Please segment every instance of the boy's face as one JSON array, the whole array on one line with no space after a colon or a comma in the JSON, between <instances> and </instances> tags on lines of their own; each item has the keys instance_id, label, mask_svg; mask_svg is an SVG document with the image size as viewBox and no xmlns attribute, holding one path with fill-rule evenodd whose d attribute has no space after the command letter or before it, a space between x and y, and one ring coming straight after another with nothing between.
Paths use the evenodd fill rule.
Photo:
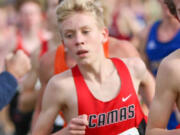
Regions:
<instances>
[{"instance_id":1,"label":"boy's face","mask_svg":"<svg viewBox=\"0 0 180 135\"><path fill-rule=\"evenodd\" d=\"M95 59L96 60L101 51L103 51L102 46L102 45L107 39L107 32L105 28L98 28L96 19L95 18L95 17L87 13L75 13L67 17L60 25L62 39L65 46L71 54L73 58L75 58L76 61L81 63L82 64L92 63Z\"/></svg>"},{"instance_id":2,"label":"boy's face","mask_svg":"<svg viewBox=\"0 0 180 135\"><path fill-rule=\"evenodd\" d=\"M30 2L26 2L28 3L23 4L20 10L20 19L22 24L26 27L31 27L35 26L40 25L42 17L41 13L41 9L40 9L39 5L35 4L37 3Z\"/></svg>"}]
</instances>

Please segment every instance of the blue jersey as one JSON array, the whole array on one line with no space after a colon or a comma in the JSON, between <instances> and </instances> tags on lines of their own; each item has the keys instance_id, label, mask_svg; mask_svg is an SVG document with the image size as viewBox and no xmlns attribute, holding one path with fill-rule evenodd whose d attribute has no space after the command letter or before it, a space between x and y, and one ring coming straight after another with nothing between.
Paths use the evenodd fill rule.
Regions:
<instances>
[{"instance_id":1,"label":"blue jersey","mask_svg":"<svg viewBox=\"0 0 180 135\"><path fill-rule=\"evenodd\" d=\"M177 33L173 38L173 39L167 42L162 42L158 40L158 30L159 26L161 23L161 21L158 21L154 23L154 24L151 28L146 45L145 51L148 58L150 64L150 68L154 75L156 75L159 64L164 57L165 57L177 49L180 48L180 29Z\"/></svg>"}]
</instances>

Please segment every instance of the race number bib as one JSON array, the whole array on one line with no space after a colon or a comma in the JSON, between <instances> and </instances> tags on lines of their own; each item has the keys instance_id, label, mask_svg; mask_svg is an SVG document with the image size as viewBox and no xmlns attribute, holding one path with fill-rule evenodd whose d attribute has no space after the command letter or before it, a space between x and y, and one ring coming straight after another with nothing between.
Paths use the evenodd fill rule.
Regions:
<instances>
[{"instance_id":1,"label":"race number bib","mask_svg":"<svg viewBox=\"0 0 180 135\"><path fill-rule=\"evenodd\" d=\"M117 134L120 135L140 135L137 129L137 128L134 127L134 128L129 129L125 131L123 133Z\"/></svg>"}]
</instances>

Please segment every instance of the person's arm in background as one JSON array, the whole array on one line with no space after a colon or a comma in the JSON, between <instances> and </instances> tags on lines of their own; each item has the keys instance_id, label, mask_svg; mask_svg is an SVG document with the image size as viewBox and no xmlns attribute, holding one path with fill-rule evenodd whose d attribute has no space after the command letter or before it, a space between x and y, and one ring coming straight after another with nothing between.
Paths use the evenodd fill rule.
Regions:
<instances>
[{"instance_id":1,"label":"person's arm in background","mask_svg":"<svg viewBox=\"0 0 180 135\"><path fill-rule=\"evenodd\" d=\"M31 126L31 130L33 129L38 118L41 111L42 98L44 93L44 91L49 80L54 74L54 62L56 51L56 49L48 52L40 58L40 62L39 66L40 64L38 71L39 78L41 83L41 88L38 94L38 96L35 108L33 115Z\"/></svg>"},{"instance_id":2,"label":"person's arm in background","mask_svg":"<svg viewBox=\"0 0 180 135\"><path fill-rule=\"evenodd\" d=\"M179 95L180 91L179 87L180 77L179 66L180 68L179 59L180 57L176 58L173 58L173 55L170 55L162 61L158 70L158 72L156 82L156 87L155 96L152 103L150 110L146 132L146 135L178 135L180 134L180 130L178 129L168 130L166 129L170 115L174 107L174 105L176 102L178 107L179 103ZM178 54L180 51L176 53Z\"/></svg>"},{"instance_id":3,"label":"person's arm in background","mask_svg":"<svg viewBox=\"0 0 180 135\"><path fill-rule=\"evenodd\" d=\"M139 95L141 95L143 103L142 101L141 106L145 115L148 115L150 106L154 96L155 90L155 83L156 85L154 77L148 69L146 73L146 74L142 80L140 84L139 93L138 91Z\"/></svg>"},{"instance_id":4,"label":"person's arm in background","mask_svg":"<svg viewBox=\"0 0 180 135\"><path fill-rule=\"evenodd\" d=\"M110 57L127 58L132 58L137 57L142 58L139 56L141 56L137 50L130 42L122 40L118 40L114 38L110 38L110 40L109 53ZM146 73L145 74L145 75L141 81L139 90L139 94L140 94L142 98L142 102L141 106L143 110L146 115L148 114L148 110L151 102L154 95L155 87L155 81L154 77L148 69ZM146 66L144 65L144 63L142 67Z\"/></svg>"},{"instance_id":5,"label":"person's arm in background","mask_svg":"<svg viewBox=\"0 0 180 135\"><path fill-rule=\"evenodd\" d=\"M18 51L15 55L11 54L7 56L5 63L6 63L6 71L2 72L0 75L0 110L9 103L16 92L16 89L18 85L17 82L17 80L23 76L31 67L30 61L28 57L21 51Z\"/></svg>"},{"instance_id":6,"label":"person's arm in background","mask_svg":"<svg viewBox=\"0 0 180 135\"><path fill-rule=\"evenodd\" d=\"M30 58L31 64L31 68L29 72L20 80L19 85L18 106L17 104L17 106L18 110L22 113L29 113L33 111L35 107L37 100L37 96L41 85L38 76L38 71L37 71L39 67L39 51L37 48L37 50L33 52L29 58Z\"/></svg>"}]
</instances>

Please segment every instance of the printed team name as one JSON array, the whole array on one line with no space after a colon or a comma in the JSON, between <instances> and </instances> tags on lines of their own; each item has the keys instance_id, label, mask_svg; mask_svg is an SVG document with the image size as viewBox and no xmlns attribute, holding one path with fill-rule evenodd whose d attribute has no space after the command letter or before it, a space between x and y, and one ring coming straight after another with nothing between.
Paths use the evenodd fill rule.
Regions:
<instances>
[{"instance_id":1,"label":"printed team name","mask_svg":"<svg viewBox=\"0 0 180 135\"><path fill-rule=\"evenodd\" d=\"M135 118L135 105L133 104L127 107L121 107L123 108L113 110L109 112L105 113L97 114L99 115L93 114L89 115L89 128L101 127L104 126L117 123L131 119Z\"/></svg>"}]
</instances>

